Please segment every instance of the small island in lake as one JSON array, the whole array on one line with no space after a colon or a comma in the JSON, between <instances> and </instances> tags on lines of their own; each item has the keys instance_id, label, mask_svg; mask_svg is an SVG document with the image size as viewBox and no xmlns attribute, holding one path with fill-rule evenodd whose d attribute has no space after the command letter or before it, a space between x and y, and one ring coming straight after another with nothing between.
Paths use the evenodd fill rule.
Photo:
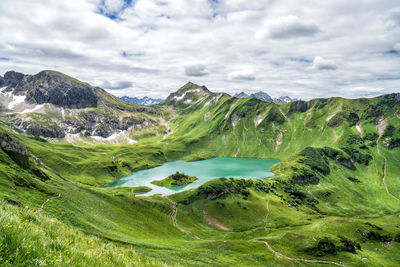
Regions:
<instances>
[{"instance_id":1,"label":"small island in lake","mask_svg":"<svg viewBox=\"0 0 400 267\"><path fill-rule=\"evenodd\" d=\"M191 183L197 180L198 179L194 176L189 176L184 174L177 171L176 173L171 175L164 179L162 180L154 181L150 182L155 185L169 187L174 187L186 185Z\"/></svg>"}]
</instances>

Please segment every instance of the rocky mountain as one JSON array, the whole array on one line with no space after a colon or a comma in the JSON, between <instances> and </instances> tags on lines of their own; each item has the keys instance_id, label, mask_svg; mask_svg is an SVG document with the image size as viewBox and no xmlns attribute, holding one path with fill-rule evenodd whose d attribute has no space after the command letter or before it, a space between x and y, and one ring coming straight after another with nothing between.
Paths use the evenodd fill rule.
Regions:
<instances>
[{"instance_id":1,"label":"rocky mountain","mask_svg":"<svg viewBox=\"0 0 400 267\"><path fill-rule=\"evenodd\" d=\"M98 97L95 91L99 90L86 83L84 83L58 72L52 71L42 71L35 75L27 75L9 70L4 76L2 85L7 87L1 92L10 93L15 96L21 96L21 101L25 96L24 101L35 105L47 103L60 107L69 108L77 108L96 107L97 105Z\"/></svg>"},{"instance_id":2,"label":"rocky mountain","mask_svg":"<svg viewBox=\"0 0 400 267\"><path fill-rule=\"evenodd\" d=\"M150 98L146 96L142 98L134 97L124 96L120 98L127 103L135 104L143 106L147 106L157 104L163 101L163 99L158 99Z\"/></svg>"},{"instance_id":3,"label":"rocky mountain","mask_svg":"<svg viewBox=\"0 0 400 267\"><path fill-rule=\"evenodd\" d=\"M296 98L293 98L293 99L288 96L282 96L278 98L274 98L274 99L268 94L264 92L260 91L255 93L249 94L243 92L235 94L234 97L239 98L255 97L256 98L265 102L273 102L277 104L282 104L297 100L300 100Z\"/></svg>"},{"instance_id":4,"label":"rocky mountain","mask_svg":"<svg viewBox=\"0 0 400 267\"><path fill-rule=\"evenodd\" d=\"M260 91L259 92L251 94L250 97L254 97L260 100L267 102L273 102L273 100L270 95L264 92Z\"/></svg>"},{"instance_id":5,"label":"rocky mountain","mask_svg":"<svg viewBox=\"0 0 400 267\"><path fill-rule=\"evenodd\" d=\"M274 98L273 101L278 104L282 104L287 103L294 101L301 100L297 98L292 98L288 96L282 96L278 98Z\"/></svg>"},{"instance_id":6,"label":"rocky mountain","mask_svg":"<svg viewBox=\"0 0 400 267\"><path fill-rule=\"evenodd\" d=\"M129 104L103 90L56 71L45 70L33 75L28 75L12 71L7 72L0 80L0 107L6 111L0 116L18 128L32 135L50 138L60 138L70 142L126 142L131 143L135 141L131 139L132 134L158 125L155 111L151 108Z\"/></svg>"},{"instance_id":7,"label":"rocky mountain","mask_svg":"<svg viewBox=\"0 0 400 267\"><path fill-rule=\"evenodd\" d=\"M248 94L244 92L239 92L241 93L236 93L234 96L234 97L239 98L243 98L250 97L250 95L248 95Z\"/></svg>"}]
</instances>

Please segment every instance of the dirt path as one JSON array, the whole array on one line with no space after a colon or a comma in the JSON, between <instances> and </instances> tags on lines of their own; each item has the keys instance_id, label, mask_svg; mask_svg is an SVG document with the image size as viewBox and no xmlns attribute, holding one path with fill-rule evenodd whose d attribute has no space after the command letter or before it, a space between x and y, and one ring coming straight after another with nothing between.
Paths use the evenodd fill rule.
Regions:
<instances>
[{"instance_id":1,"label":"dirt path","mask_svg":"<svg viewBox=\"0 0 400 267\"><path fill-rule=\"evenodd\" d=\"M176 216L177 218L178 208L177 203L169 198L168 196L163 197L168 200L173 206L173 209L171 215L172 223L177 229L183 233L187 234L188 235L194 239L200 240L201 239L192 233L180 227L177 223Z\"/></svg>"},{"instance_id":2,"label":"dirt path","mask_svg":"<svg viewBox=\"0 0 400 267\"><path fill-rule=\"evenodd\" d=\"M346 267L344 266L347 266L341 263L331 261L319 260L315 260L299 258L289 257L278 252L274 250L273 249L266 241L255 241L258 242L263 242L267 247L270 252L273 253L276 258L280 258L293 261L299 261L311 263L331 264L334 265Z\"/></svg>"},{"instance_id":3,"label":"dirt path","mask_svg":"<svg viewBox=\"0 0 400 267\"><path fill-rule=\"evenodd\" d=\"M279 259L280 258L292 261L299 261L311 263L331 264L334 265L346 267L344 266L347 266L341 263L330 261L320 260L316 260L300 258L296 258L287 256L276 251L271 247L267 241L263 241L255 239L251 240L251 241L260 243L264 243L270 252L273 253L275 257ZM269 198L266 203L265 228L266 227L270 213L269 204Z\"/></svg>"},{"instance_id":4,"label":"dirt path","mask_svg":"<svg viewBox=\"0 0 400 267\"><path fill-rule=\"evenodd\" d=\"M388 195L389 195L398 201L400 201L400 199L393 195L389 190L385 180L386 176L386 174L387 160L385 156L384 158L385 161L384 166L382 180L383 183L386 191Z\"/></svg>"},{"instance_id":5,"label":"dirt path","mask_svg":"<svg viewBox=\"0 0 400 267\"><path fill-rule=\"evenodd\" d=\"M266 203L266 210L265 223L265 227L267 226L269 214L270 214L269 205L269 198Z\"/></svg>"},{"instance_id":6,"label":"dirt path","mask_svg":"<svg viewBox=\"0 0 400 267\"><path fill-rule=\"evenodd\" d=\"M51 197L47 199L45 199L47 200L43 202L41 206L37 209L36 210L34 213L37 214L35 213L40 213L43 209L46 203L53 199L58 198L62 197L61 196L61 194L60 192L57 196Z\"/></svg>"},{"instance_id":7,"label":"dirt path","mask_svg":"<svg viewBox=\"0 0 400 267\"><path fill-rule=\"evenodd\" d=\"M400 199L394 195L390 192L385 180L386 179L387 171L387 161L386 157L383 156L384 160L384 166L383 171L382 182L384 186L385 190L389 196L390 196L398 201L400 201ZM379 149L379 137L376 142L377 151L378 155L380 155L382 156ZM375 158L374 161L375 169L377 170Z\"/></svg>"},{"instance_id":8,"label":"dirt path","mask_svg":"<svg viewBox=\"0 0 400 267\"><path fill-rule=\"evenodd\" d=\"M216 229L227 232L232 232L234 231L230 228L225 226L214 218L208 215L204 208L203 207L202 214L203 212L203 216L206 221L206 223Z\"/></svg>"},{"instance_id":9,"label":"dirt path","mask_svg":"<svg viewBox=\"0 0 400 267\"><path fill-rule=\"evenodd\" d=\"M338 138L337 134L335 130L333 130L334 136L334 142L336 142Z\"/></svg>"}]
</instances>

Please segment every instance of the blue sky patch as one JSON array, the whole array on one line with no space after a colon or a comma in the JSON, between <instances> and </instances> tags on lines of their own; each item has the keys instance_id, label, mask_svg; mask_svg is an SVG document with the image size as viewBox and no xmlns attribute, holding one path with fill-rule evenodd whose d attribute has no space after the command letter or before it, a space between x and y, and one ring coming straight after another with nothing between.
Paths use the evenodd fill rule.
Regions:
<instances>
[{"instance_id":1,"label":"blue sky patch","mask_svg":"<svg viewBox=\"0 0 400 267\"><path fill-rule=\"evenodd\" d=\"M116 7L118 8L112 7L108 4L110 0L102 0L98 8L98 13L107 17L113 20L115 20L119 19L119 15L127 8L133 5L135 1L131 0L123 0L123 2L122 6Z\"/></svg>"}]
</instances>

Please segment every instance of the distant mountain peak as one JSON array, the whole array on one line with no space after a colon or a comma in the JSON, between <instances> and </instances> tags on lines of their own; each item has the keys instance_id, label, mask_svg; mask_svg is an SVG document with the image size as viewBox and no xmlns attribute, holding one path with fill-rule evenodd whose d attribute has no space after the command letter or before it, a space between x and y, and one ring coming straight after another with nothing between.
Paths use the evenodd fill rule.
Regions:
<instances>
[{"instance_id":1,"label":"distant mountain peak","mask_svg":"<svg viewBox=\"0 0 400 267\"><path fill-rule=\"evenodd\" d=\"M132 97L124 96L120 98L124 101L124 102L134 104L145 106L148 106L157 104L163 101L163 99L156 99L145 96L141 98L136 97Z\"/></svg>"},{"instance_id":2,"label":"distant mountain peak","mask_svg":"<svg viewBox=\"0 0 400 267\"><path fill-rule=\"evenodd\" d=\"M246 93L242 91L243 92L237 93L235 94L234 97L239 98L244 98L249 97L251 96Z\"/></svg>"},{"instance_id":3,"label":"distant mountain peak","mask_svg":"<svg viewBox=\"0 0 400 267\"><path fill-rule=\"evenodd\" d=\"M278 104L282 104L287 103L294 101L299 100L298 98L292 98L288 96L282 96L278 98L274 98L274 100L273 101Z\"/></svg>"},{"instance_id":4,"label":"distant mountain peak","mask_svg":"<svg viewBox=\"0 0 400 267\"><path fill-rule=\"evenodd\" d=\"M278 98L274 98L274 100L268 93L261 91L259 91L255 93L249 94L243 91L235 94L234 97L239 98L254 97L262 101L267 102L273 102L279 104L287 103L293 101L298 100L297 98L293 99L288 96L282 96Z\"/></svg>"},{"instance_id":5,"label":"distant mountain peak","mask_svg":"<svg viewBox=\"0 0 400 267\"><path fill-rule=\"evenodd\" d=\"M270 95L264 92L260 91L259 92L251 94L251 95L249 96L254 97L263 101L268 102L273 102L273 100Z\"/></svg>"}]
</instances>

